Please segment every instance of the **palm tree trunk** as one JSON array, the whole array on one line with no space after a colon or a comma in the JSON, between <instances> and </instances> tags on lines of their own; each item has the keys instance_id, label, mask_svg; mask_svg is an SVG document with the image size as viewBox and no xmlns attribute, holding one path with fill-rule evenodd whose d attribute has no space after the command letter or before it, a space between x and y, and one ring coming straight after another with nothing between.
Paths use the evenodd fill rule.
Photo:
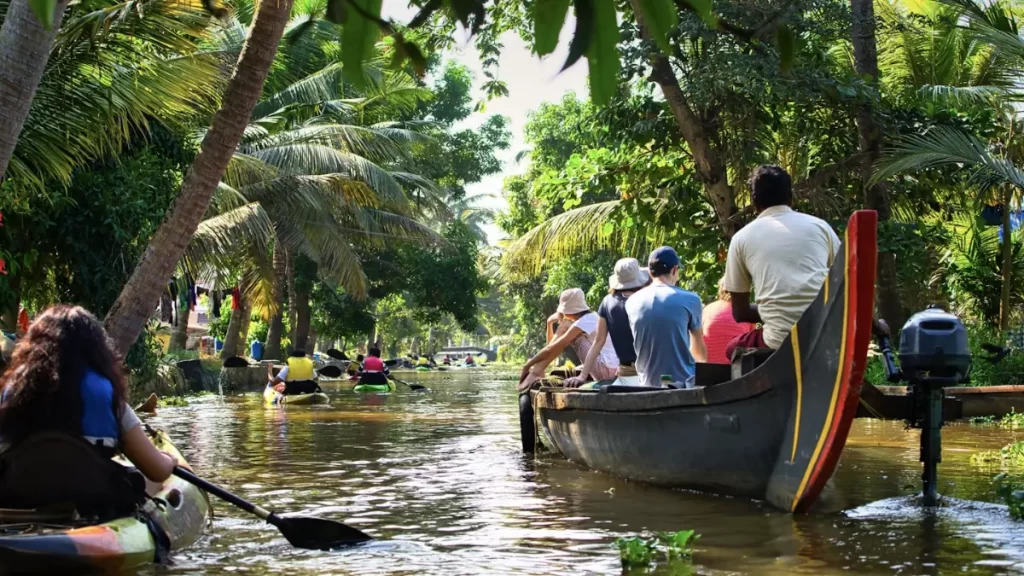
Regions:
<instances>
[{"instance_id":1,"label":"palm tree trunk","mask_svg":"<svg viewBox=\"0 0 1024 576\"><path fill-rule=\"evenodd\" d=\"M293 343L293 347L297 349L302 349L307 351L307 353L312 353L311 333L310 302L310 295L308 290L302 287L297 287L294 295L295 325Z\"/></svg>"},{"instance_id":2,"label":"palm tree trunk","mask_svg":"<svg viewBox=\"0 0 1024 576\"><path fill-rule=\"evenodd\" d=\"M251 117L289 18L292 0L260 0L237 64L224 95L222 102L202 143L201 148L185 178L180 192L170 212L154 235L135 270L107 315L105 323L117 351L125 353L138 337L159 298L161 292L199 224Z\"/></svg>"},{"instance_id":3,"label":"palm tree trunk","mask_svg":"<svg viewBox=\"0 0 1024 576\"><path fill-rule=\"evenodd\" d=\"M275 274L275 280L274 294L276 309L272 316L264 349L264 357L270 359L283 359L281 344L283 333L284 298L285 294L287 259L285 250L279 241L275 244L273 256L273 263Z\"/></svg>"},{"instance_id":4,"label":"palm tree trunk","mask_svg":"<svg viewBox=\"0 0 1024 576\"><path fill-rule=\"evenodd\" d=\"M33 13L28 0L12 0L9 5L0 32L0 180L2 180L13 154L49 57L69 0L56 1L53 26L47 31Z\"/></svg>"},{"instance_id":5,"label":"palm tree trunk","mask_svg":"<svg viewBox=\"0 0 1024 576\"><path fill-rule=\"evenodd\" d=\"M374 326L369 334L366 343L367 350L372 347L377 346L377 330L375 324Z\"/></svg>"},{"instance_id":6,"label":"palm tree trunk","mask_svg":"<svg viewBox=\"0 0 1024 576\"><path fill-rule=\"evenodd\" d=\"M682 90L668 59L659 49L655 48L649 58L652 69L650 79L658 84L687 144L693 157L697 172L710 202L716 213L720 227L727 238L731 238L739 228L733 218L736 212L734 191L729 182L725 163L721 154L713 144L714 128L704 124L698 114L694 111ZM640 0L630 0L642 39L651 41Z\"/></svg>"},{"instance_id":7,"label":"palm tree trunk","mask_svg":"<svg viewBox=\"0 0 1024 576\"><path fill-rule=\"evenodd\" d=\"M238 309L234 309L235 302L233 302L229 323L227 328L223 346L220 357L225 359L235 355L239 347L239 343L244 340L241 332L243 311L240 303Z\"/></svg>"},{"instance_id":8,"label":"palm tree trunk","mask_svg":"<svg viewBox=\"0 0 1024 576\"><path fill-rule=\"evenodd\" d=\"M164 322L171 323L173 319L173 302L169 291L165 290L161 295L160 305L161 317L161 321Z\"/></svg>"},{"instance_id":9,"label":"palm tree trunk","mask_svg":"<svg viewBox=\"0 0 1024 576\"><path fill-rule=\"evenodd\" d=\"M291 251L287 252L286 273L286 277L289 326L289 338L292 348L296 348L297 332L297 315L295 285L295 259L296 255Z\"/></svg>"},{"instance_id":10,"label":"palm tree trunk","mask_svg":"<svg viewBox=\"0 0 1024 576\"><path fill-rule=\"evenodd\" d=\"M188 327L188 323L190 315L190 311L187 304L182 308L179 301L178 308L178 322L173 328L169 343L168 351L172 352L185 350L187 345Z\"/></svg>"},{"instance_id":11,"label":"palm tree trunk","mask_svg":"<svg viewBox=\"0 0 1024 576\"><path fill-rule=\"evenodd\" d=\"M879 222L882 226L891 219L891 204L884 184L867 185L872 175L873 166L881 153L883 141L882 128L877 121L870 102L865 101L857 111L859 150L862 157L860 169L861 179L864 185L864 207L877 211ZM876 26L872 0L850 0L852 15L851 31L856 72L871 83L877 85L879 76L877 57ZM898 292L895 254L888 252L879 252L877 263L877 309L880 316L888 321L895 330L905 322L905 315Z\"/></svg>"},{"instance_id":12,"label":"palm tree trunk","mask_svg":"<svg viewBox=\"0 0 1024 576\"><path fill-rule=\"evenodd\" d=\"M1003 235L1002 250L1002 279L999 322L1001 331L1006 331L1009 327L1010 306L1011 302L1010 298L1012 281L1013 259L1011 216L1012 188L1006 186L1003 193L1002 231Z\"/></svg>"},{"instance_id":13,"label":"palm tree trunk","mask_svg":"<svg viewBox=\"0 0 1024 576\"><path fill-rule=\"evenodd\" d=\"M238 347L236 351L236 355L241 356L246 356L249 352L248 332L251 322L252 308L251 303L247 300L243 299L242 306L241 326L239 332L239 338Z\"/></svg>"}]
</instances>

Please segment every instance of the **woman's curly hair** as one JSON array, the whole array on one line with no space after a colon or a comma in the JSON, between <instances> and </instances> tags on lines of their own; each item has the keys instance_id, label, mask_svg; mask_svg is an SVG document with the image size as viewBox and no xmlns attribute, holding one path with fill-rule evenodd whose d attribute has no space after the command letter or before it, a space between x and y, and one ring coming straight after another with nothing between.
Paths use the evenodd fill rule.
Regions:
<instances>
[{"instance_id":1,"label":"woman's curly hair","mask_svg":"<svg viewBox=\"0 0 1024 576\"><path fill-rule=\"evenodd\" d=\"M128 394L120 368L121 363L115 354L103 326L98 319L81 306L55 305L38 316L14 350L10 365L0 378L0 433L7 442L16 442L40 430L58 430L77 436L81 435L82 413L81 381L89 368L109 380L114 390L112 408L119 419Z\"/></svg>"}]
</instances>

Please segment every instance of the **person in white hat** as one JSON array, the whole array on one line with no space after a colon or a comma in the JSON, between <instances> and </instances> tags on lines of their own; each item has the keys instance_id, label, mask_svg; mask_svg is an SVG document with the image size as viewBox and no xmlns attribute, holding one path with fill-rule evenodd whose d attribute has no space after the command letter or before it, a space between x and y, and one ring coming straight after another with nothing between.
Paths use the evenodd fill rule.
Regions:
<instances>
[{"instance_id":1,"label":"person in white hat","mask_svg":"<svg viewBox=\"0 0 1024 576\"><path fill-rule=\"evenodd\" d=\"M614 272L609 278L609 293L602 301L597 311L598 324L593 346L586 358L579 376L567 379L563 384L567 387L578 387L584 384L594 372L595 367L599 365L600 352L609 336L619 361L616 384L631 385L639 385L639 380L635 366L636 358L633 337L626 309L626 302L628 298L651 282L650 273L633 258L622 258L615 263Z\"/></svg>"},{"instance_id":2,"label":"person in white hat","mask_svg":"<svg viewBox=\"0 0 1024 576\"><path fill-rule=\"evenodd\" d=\"M598 316L588 308L583 291L579 288L570 288L561 293L557 310L548 320L548 332L549 336L547 345L523 366L520 376L519 391L528 390L533 383L543 378L545 369L553 361L569 346L573 346L580 358L586 358L595 343L595 338L598 328ZM611 342L606 341L600 349L599 357L591 373L596 377L604 379L614 377L619 361ZM557 333L551 333L554 323L560 324Z\"/></svg>"}]
</instances>

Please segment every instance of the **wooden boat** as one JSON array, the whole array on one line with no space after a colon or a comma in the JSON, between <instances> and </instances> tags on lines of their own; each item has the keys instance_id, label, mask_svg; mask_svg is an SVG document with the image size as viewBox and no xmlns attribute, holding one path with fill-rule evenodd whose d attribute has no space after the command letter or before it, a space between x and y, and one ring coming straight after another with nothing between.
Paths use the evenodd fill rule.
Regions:
<instances>
[{"instance_id":1,"label":"wooden boat","mask_svg":"<svg viewBox=\"0 0 1024 576\"><path fill-rule=\"evenodd\" d=\"M945 396L943 407L944 420L951 421L963 418L988 417L1001 417L1014 412L1019 413L1024 412L1024 386L1016 385L965 387L952 387L944 388ZM865 381L863 385L857 417L901 420L907 418L911 411L911 398L907 394L907 388L903 386L875 386Z\"/></svg>"},{"instance_id":2,"label":"wooden boat","mask_svg":"<svg viewBox=\"0 0 1024 576\"><path fill-rule=\"evenodd\" d=\"M640 482L764 500L785 511L804 512L815 502L836 467L857 408L867 351L871 336L877 251L876 236L877 215L872 211L857 211L850 219L843 247L817 297L792 330L782 346L759 365L733 379L730 373L739 366L699 364L694 389L659 389L613 386L596 391L572 391L546 386L521 397L521 424L525 449L535 440L528 436L541 432L549 446L569 459L590 468Z\"/></svg>"},{"instance_id":3,"label":"wooden boat","mask_svg":"<svg viewBox=\"0 0 1024 576\"><path fill-rule=\"evenodd\" d=\"M5 521L0 526L0 573L77 573L89 571L121 572L157 561L160 540L173 552L190 546L202 536L209 520L210 504L203 491L173 475L154 492L139 516L126 517L95 525L76 525L72 521L50 518L40 521L27 516L12 523ZM153 430L151 440L157 448L180 457L180 453L165 433ZM167 553L165 548L159 554Z\"/></svg>"}]
</instances>

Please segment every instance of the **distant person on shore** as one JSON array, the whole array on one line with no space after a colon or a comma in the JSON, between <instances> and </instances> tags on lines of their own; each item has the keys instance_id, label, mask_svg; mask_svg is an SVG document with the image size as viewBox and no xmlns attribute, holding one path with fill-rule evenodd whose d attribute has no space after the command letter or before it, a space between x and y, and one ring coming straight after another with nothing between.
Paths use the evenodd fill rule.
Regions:
<instances>
[{"instance_id":1,"label":"distant person on shore","mask_svg":"<svg viewBox=\"0 0 1024 576\"><path fill-rule=\"evenodd\" d=\"M524 365L521 371L518 389L525 392L533 383L543 378L547 366L559 356L568 347L572 345L579 358L586 358L594 345L598 326L598 315L590 311L583 292L580 288L570 288L561 293L557 310L547 321L549 332L553 331L553 324L560 324L551 341ZM611 341L606 341L600 349L599 357L592 371L592 375L597 379L609 379L615 376L619 361Z\"/></svg>"},{"instance_id":2,"label":"distant person on shore","mask_svg":"<svg viewBox=\"0 0 1024 576\"><path fill-rule=\"evenodd\" d=\"M619 362L616 374L616 383L626 385L639 385L639 378L635 367L636 357L633 338L625 303L635 293L651 282L650 274L633 258L624 258L616 262L613 273L609 278L609 293L602 301L597 311L598 323L593 345L585 359L579 375L565 380L563 385L570 388L578 387L587 382L601 356L601 352L609 336Z\"/></svg>"},{"instance_id":3,"label":"distant person on shore","mask_svg":"<svg viewBox=\"0 0 1024 576\"><path fill-rule=\"evenodd\" d=\"M650 286L639 291L626 301L626 310L633 335L637 370L641 385L661 388L661 376L668 376L675 382L692 388L695 374L695 363L707 361L702 326L702 305L700 299L695 293L676 287L679 278L680 260L675 250L667 245L654 250L649 257L649 270L653 280Z\"/></svg>"},{"instance_id":4,"label":"distant person on shore","mask_svg":"<svg viewBox=\"0 0 1024 576\"><path fill-rule=\"evenodd\" d=\"M731 364L730 358L726 355L726 350L730 342L736 338L755 329L755 325L751 323L738 322L734 319L731 305L729 292L725 289L724 278L718 282L717 299L704 307L702 317L704 338L707 351L707 362L721 364Z\"/></svg>"}]
</instances>

